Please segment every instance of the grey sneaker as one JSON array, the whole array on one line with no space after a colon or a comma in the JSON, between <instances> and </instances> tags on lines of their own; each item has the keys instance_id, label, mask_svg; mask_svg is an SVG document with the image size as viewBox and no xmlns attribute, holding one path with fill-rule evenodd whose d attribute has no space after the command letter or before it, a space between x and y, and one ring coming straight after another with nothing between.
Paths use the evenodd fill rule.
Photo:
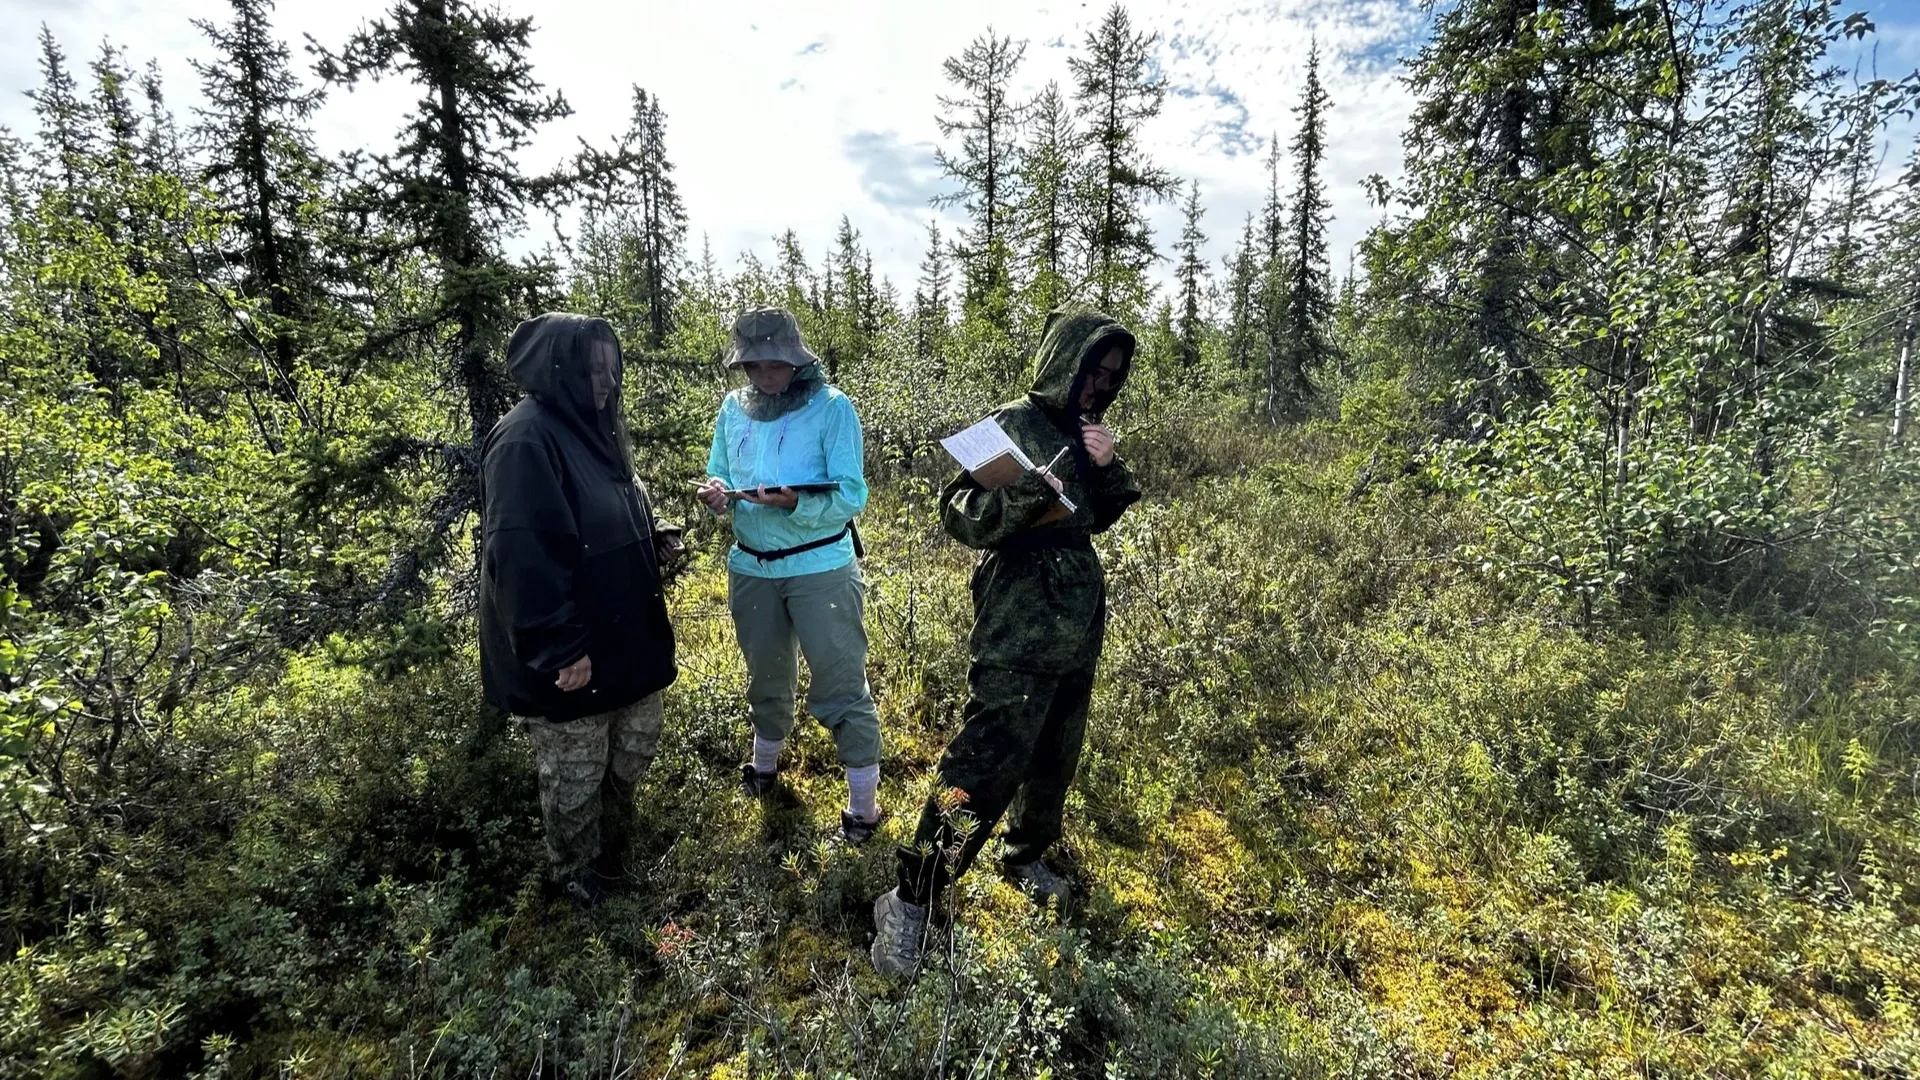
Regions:
<instances>
[{"instance_id":1,"label":"grey sneaker","mask_svg":"<svg viewBox=\"0 0 1920 1080\"><path fill-rule=\"evenodd\" d=\"M1025 864L1004 864L1003 868L1006 878L1043 908L1050 898L1063 912L1072 899L1073 887L1067 879L1054 871L1042 861L1036 860Z\"/></svg>"},{"instance_id":2,"label":"grey sneaker","mask_svg":"<svg viewBox=\"0 0 1920 1080\"><path fill-rule=\"evenodd\" d=\"M896 888L877 898L874 905L876 933L870 952L871 959L877 972L887 976L910 976L919 965L923 940L929 917L929 907L909 903L901 898Z\"/></svg>"}]
</instances>

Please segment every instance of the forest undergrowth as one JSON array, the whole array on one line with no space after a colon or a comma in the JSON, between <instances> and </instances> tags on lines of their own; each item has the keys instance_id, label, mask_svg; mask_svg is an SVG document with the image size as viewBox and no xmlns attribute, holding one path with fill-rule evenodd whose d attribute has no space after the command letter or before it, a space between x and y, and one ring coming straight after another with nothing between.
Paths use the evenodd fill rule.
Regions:
<instances>
[{"instance_id":1,"label":"forest undergrowth","mask_svg":"<svg viewBox=\"0 0 1920 1080\"><path fill-rule=\"evenodd\" d=\"M642 783L635 868L625 893L589 917L544 894L531 754L523 736L485 716L471 650L386 680L314 650L190 722L193 797L149 793L166 813L84 835L10 836L8 879L57 883L58 895L8 894L11 956L0 980L0 1076L173 1076L1748 1076L1911 1075L1919 1065L1920 938L1911 886L1920 858L1915 674L1870 641L1803 621L1789 626L1689 608L1587 629L1494 586L1455 557L1471 511L1411 478L1359 491L1353 433L1321 426L1272 442L1218 434L1138 451L1153 496L1100 542L1112 586L1113 626L1061 859L1087 895L1073 912L1039 912L988 871L965 878L926 970L908 987L885 983L865 963L871 910L964 695L968 553L938 533L932 477L890 471L866 517L873 681L887 737L881 802L893 812L878 842L853 850L832 841L843 784L824 731L802 726L784 792L756 806L731 782L748 730L713 526L695 526L702 553L671 594L683 660L658 761Z\"/></svg>"}]
</instances>

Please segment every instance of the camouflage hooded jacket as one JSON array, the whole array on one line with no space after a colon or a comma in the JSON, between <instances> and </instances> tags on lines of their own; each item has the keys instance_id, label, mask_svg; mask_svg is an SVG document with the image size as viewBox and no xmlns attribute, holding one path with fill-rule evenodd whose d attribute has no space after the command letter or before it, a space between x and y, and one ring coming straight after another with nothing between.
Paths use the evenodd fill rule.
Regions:
<instances>
[{"instance_id":1,"label":"camouflage hooded jacket","mask_svg":"<svg viewBox=\"0 0 1920 1080\"><path fill-rule=\"evenodd\" d=\"M960 543L984 551L971 581L976 615L969 646L976 664L1060 675L1093 670L1102 647L1106 612L1104 571L1086 536L1109 529L1141 494L1120 458L1105 467L1095 465L1082 447L1081 416L1096 422L1124 384L1136 345L1133 335L1111 317L1086 309L1065 309L1051 314L1034 360L1032 388L1025 398L1002 406L993 414L1014 442L1037 464L1050 463L1063 448L1069 452L1055 472L1077 510L1067 518L1038 527L1036 523L1055 503L1053 489L1031 471L1015 484L987 491L962 470L942 491L942 517L945 530ZM1087 372L1115 344L1121 347L1127 363L1106 393L1089 408L1076 408Z\"/></svg>"}]
</instances>

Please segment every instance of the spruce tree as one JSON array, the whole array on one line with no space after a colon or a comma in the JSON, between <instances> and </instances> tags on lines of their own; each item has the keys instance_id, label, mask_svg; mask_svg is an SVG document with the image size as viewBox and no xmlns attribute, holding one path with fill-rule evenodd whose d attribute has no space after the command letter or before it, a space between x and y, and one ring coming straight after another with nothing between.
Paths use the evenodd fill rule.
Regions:
<instances>
[{"instance_id":1,"label":"spruce tree","mask_svg":"<svg viewBox=\"0 0 1920 1080\"><path fill-rule=\"evenodd\" d=\"M639 348L656 354L665 349L674 328L687 219L665 150L665 117L657 98L633 86L629 126L612 158L625 166L606 170L593 190L581 224L573 286L580 308L606 317Z\"/></svg>"},{"instance_id":2,"label":"spruce tree","mask_svg":"<svg viewBox=\"0 0 1920 1080\"><path fill-rule=\"evenodd\" d=\"M869 253L862 250L859 233L844 214L832 249L829 255L826 278L832 284L835 302L828 305L827 315L835 354L830 360L829 372L837 376L842 364L864 365L873 355L876 312Z\"/></svg>"},{"instance_id":3,"label":"spruce tree","mask_svg":"<svg viewBox=\"0 0 1920 1080\"><path fill-rule=\"evenodd\" d=\"M1085 42L1083 55L1068 58L1075 83L1078 115L1087 125L1080 135L1090 174L1084 197L1090 295L1100 307L1125 317L1136 316L1144 308L1149 291L1145 270L1157 257L1143 204L1171 197L1178 185L1172 175L1153 165L1140 144L1141 127L1160 112L1167 85L1151 66L1158 34L1135 33L1126 10L1116 2Z\"/></svg>"},{"instance_id":4,"label":"spruce tree","mask_svg":"<svg viewBox=\"0 0 1920 1080\"><path fill-rule=\"evenodd\" d=\"M920 266L918 285L914 298L914 339L916 356L925 361L938 361L941 357L948 330L950 311L949 299L950 273L946 248L937 222L928 222L928 250Z\"/></svg>"},{"instance_id":5,"label":"spruce tree","mask_svg":"<svg viewBox=\"0 0 1920 1080\"><path fill-rule=\"evenodd\" d=\"M40 38L40 87L27 93L40 124L38 164L43 174L69 195L76 193L91 167L93 152L92 112L87 103L79 95L76 82L68 67L66 56L47 26L42 24Z\"/></svg>"},{"instance_id":6,"label":"spruce tree","mask_svg":"<svg viewBox=\"0 0 1920 1080\"><path fill-rule=\"evenodd\" d=\"M1049 82L1030 106L1025 140L1018 157L1013 246L1023 255L1027 280L1028 316L1038 319L1072 294L1078 228L1076 216L1078 135L1070 105L1056 83Z\"/></svg>"},{"instance_id":7,"label":"spruce tree","mask_svg":"<svg viewBox=\"0 0 1920 1080\"><path fill-rule=\"evenodd\" d=\"M795 231L788 229L776 238L774 286L778 304L794 314L805 330L815 326L819 307L819 292L818 281Z\"/></svg>"},{"instance_id":8,"label":"spruce tree","mask_svg":"<svg viewBox=\"0 0 1920 1080\"><path fill-rule=\"evenodd\" d=\"M1203 310L1206 268L1200 253L1207 239L1201 227L1204 212L1201 204L1199 186L1197 179L1191 183L1178 250L1180 257L1178 276L1180 291L1178 318L1179 367L1188 381L1197 382L1206 321Z\"/></svg>"},{"instance_id":9,"label":"spruce tree","mask_svg":"<svg viewBox=\"0 0 1920 1080\"><path fill-rule=\"evenodd\" d=\"M563 96L547 93L533 76L528 54L533 22L461 0L398 0L384 18L367 23L337 52L319 48L318 73L330 83L351 88L361 79L403 78L421 93L390 152L350 159L351 167L366 174L350 208L379 218L392 233L361 256L397 260L423 256L435 272L427 293L390 325L377 328L368 349L408 339L436 344L463 402L468 434L464 445L436 446L407 435L373 457L368 467L381 468L430 448L451 468L446 489L428 506L428 534L422 547L403 552L378 590L384 608L393 613L422 594L426 570L443 559L454 528L476 505L480 445L514 398L501 363L507 336L518 320L555 301L551 268L535 263L516 263L502 252L502 239L522 229L530 211L563 205L634 165L632 154L583 152L572 166L541 175L525 172L517 159L538 128L572 113Z\"/></svg>"},{"instance_id":10,"label":"spruce tree","mask_svg":"<svg viewBox=\"0 0 1920 1080\"><path fill-rule=\"evenodd\" d=\"M1016 198L1017 135L1026 109L1010 97L1010 83L1024 56L1026 43L995 35L991 27L957 56L946 59L942 70L959 93L937 98L941 111L936 120L943 138L961 137L952 153L942 146L935 156L945 175L958 182L959 190L934 198L934 205L964 207L973 224L955 244L963 278L963 310L1003 323L1009 288L1010 219Z\"/></svg>"},{"instance_id":11,"label":"spruce tree","mask_svg":"<svg viewBox=\"0 0 1920 1080\"><path fill-rule=\"evenodd\" d=\"M1626 9L1576 0L1467 0L1438 15L1430 39L1409 62L1408 85L1420 99L1404 135L1408 173L1400 198L1422 208L1418 217L1395 231L1408 245L1392 279L1375 282L1375 287L1414 299L1397 313L1443 344L1422 369L1435 388L1468 378L1476 388L1470 401L1458 402L1443 421L1450 431L1467 431L1479 415L1503 413L1509 404L1538 401L1547 389L1535 365L1549 360L1534 347L1528 324L1555 313L1554 293L1573 272L1579 248L1563 241L1580 229L1566 200L1577 188L1541 182L1573 173L1591 160L1609 101L1638 111L1647 101L1640 87L1596 86L1589 92L1573 72L1594 69L1605 60L1604 44ZM1685 93L1693 62L1677 51L1664 77ZM1666 50L1665 35L1625 34L1630 27L1620 24L1621 41L1644 41L1651 49Z\"/></svg>"},{"instance_id":12,"label":"spruce tree","mask_svg":"<svg viewBox=\"0 0 1920 1080\"><path fill-rule=\"evenodd\" d=\"M1291 277L1284 208L1280 193L1281 144L1276 132L1272 139L1268 158L1269 188L1261 219L1261 253L1257 282L1257 313L1259 333L1258 364L1264 372L1264 386L1258 402L1258 411L1271 423L1287 415L1294 396L1286 367L1289 346L1287 293Z\"/></svg>"},{"instance_id":13,"label":"spruce tree","mask_svg":"<svg viewBox=\"0 0 1920 1080\"><path fill-rule=\"evenodd\" d=\"M522 226L530 209L550 201L565 184L559 175L529 176L515 160L538 127L572 113L562 96L545 94L527 59L533 22L457 0L399 0L384 18L365 24L338 53L323 51L317 69L325 79L350 89L361 79L403 78L418 87L422 97L400 130L396 149L373 157L365 205L400 229L403 245L433 259L442 277L419 317L422 328L445 329L450 370L465 399L472 450L462 470L470 487L480 443L511 401L511 391L495 359L515 319L511 297L535 281L500 252L499 239Z\"/></svg>"},{"instance_id":14,"label":"spruce tree","mask_svg":"<svg viewBox=\"0 0 1920 1080\"><path fill-rule=\"evenodd\" d=\"M627 145L637 157L632 178L638 192L647 347L657 350L663 348L671 332L675 298L674 289L682 259L688 219L672 174L674 168L665 151L665 115L658 98L635 86L633 114Z\"/></svg>"},{"instance_id":15,"label":"spruce tree","mask_svg":"<svg viewBox=\"0 0 1920 1080\"><path fill-rule=\"evenodd\" d=\"M1249 391L1255 384L1254 372L1262 354L1260 338L1261 312L1261 258L1254 218L1250 212L1244 222L1242 236L1224 267L1227 278L1227 317L1225 329L1225 351L1230 363Z\"/></svg>"},{"instance_id":16,"label":"spruce tree","mask_svg":"<svg viewBox=\"0 0 1920 1080\"><path fill-rule=\"evenodd\" d=\"M1312 45L1300 104L1293 110L1300 122L1291 146L1294 158L1295 184L1289 227L1286 310L1287 346L1282 366L1289 413L1297 416L1313 393L1313 376L1333 355L1329 326L1333 310L1326 235L1330 207L1322 174L1325 152L1326 113L1331 104L1319 78L1320 57L1317 42Z\"/></svg>"},{"instance_id":17,"label":"spruce tree","mask_svg":"<svg viewBox=\"0 0 1920 1080\"><path fill-rule=\"evenodd\" d=\"M238 272L237 290L242 297L263 301L270 317L260 334L275 375L274 392L293 394L295 357L311 328L324 288L315 205L320 199L325 166L313 143L309 122L322 97L318 89L303 89L289 65L290 53L270 25L271 0L229 0L234 15L225 27L200 19L194 23L217 50L213 61L194 61L208 105L200 111L192 139L204 162L201 175L232 222L231 239L222 249L223 260Z\"/></svg>"}]
</instances>

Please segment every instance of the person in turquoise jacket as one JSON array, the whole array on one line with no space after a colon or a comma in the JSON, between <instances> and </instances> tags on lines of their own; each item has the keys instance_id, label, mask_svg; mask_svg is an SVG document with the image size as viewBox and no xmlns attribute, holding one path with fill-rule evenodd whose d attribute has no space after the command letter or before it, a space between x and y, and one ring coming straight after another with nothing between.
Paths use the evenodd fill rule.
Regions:
<instances>
[{"instance_id":1,"label":"person in turquoise jacket","mask_svg":"<svg viewBox=\"0 0 1920 1080\"><path fill-rule=\"evenodd\" d=\"M730 515L735 543L729 552L729 606L749 675L748 694L753 730L752 761L742 767L743 788L751 798L765 795L776 786L779 756L795 720L798 653L804 655L811 673L807 710L832 733L849 782L849 801L841 816L843 836L854 844L870 839L881 817L876 800L881 749L880 727L866 674L868 641L864 627L866 588L859 566L853 520L868 504L861 423L849 398L828 383L817 356L806 347L794 316L782 309L765 307L740 315L731 329L727 367L744 371L749 384L728 394L719 410L701 499L715 514Z\"/></svg>"}]
</instances>

